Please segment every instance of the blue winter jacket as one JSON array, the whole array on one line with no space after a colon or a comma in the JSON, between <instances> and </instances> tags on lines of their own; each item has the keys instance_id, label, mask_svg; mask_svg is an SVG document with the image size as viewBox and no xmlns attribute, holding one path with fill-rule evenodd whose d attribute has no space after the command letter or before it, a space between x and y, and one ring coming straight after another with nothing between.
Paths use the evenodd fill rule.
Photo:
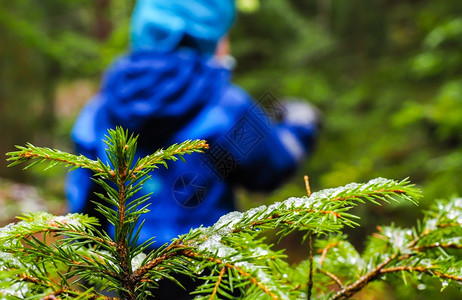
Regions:
<instances>
[{"instance_id":1,"label":"blue winter jacket","mask_svg":"<svg viewBox=\"0 0 462 300\"><path fill-rule=\"evenodd\" d=\"M190 139L206 139L211 147L205 154L196 153L185 157L186 163L181 162L169 163L169 169L156 169L143 188L142 193L152 193L149 213L143 216L146 220L140 238L140 243L155 235L155 248L199 225L210 226L221 216L236 209L233 188L238 185L253 190L267 191L275 188L287 179L294 171L302 158L309 152L315 131L315 125L301 126L282 122L275 124L242 89L230 83L230 71L191 50L183 50L168 53L148 52L135 52L119 59L105 74L100 91L82 110L72 131L72 137L78 152L94 159L106 157L104 139L108 129L119 125L138 135L138 156L145 156L161 148ZM79 169L68 174L67 195L71 212L87 212L91 200L99 200L93 193L96 187L90 179L92 174L87 170Z\"/></svg>"}]
</instances>

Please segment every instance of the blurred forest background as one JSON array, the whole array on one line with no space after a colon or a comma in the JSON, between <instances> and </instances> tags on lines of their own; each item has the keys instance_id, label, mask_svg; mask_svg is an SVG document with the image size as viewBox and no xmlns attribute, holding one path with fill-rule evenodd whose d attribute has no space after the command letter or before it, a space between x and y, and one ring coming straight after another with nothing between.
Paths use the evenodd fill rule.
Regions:
<instances>
[{"instance_id":1,"label":"blurred forest background","mask_svg":"<svg viewBox=\"0 0 462 300\"><path fill-rule=\"evenodd\" d=\"M308 100L324 112L324 125L315 154L285 186L271 195L240 194L243 208L305 194L303 174L309 174L312 190L339 186L352 182L363 182L375 177L402 179L407 177L425 191L421 207L427 207L434 199L462 195L462 1L458 0L240 0L238 20L231 33L232 53L237 60L234 81L257 99L268 90L279 98L294 97ZM74 120L83 104L97 91L102 73L115 58L128 50L129 20L135 0L13 0L0 3L0 153L5 153L27 142L72 151L69 133ZM7 168L4 155L0 163L0 216L15 215L21 198L33 199L24 207L65 211L63 190L65 170L57 169L43 173L40 168L25 172L18 168ZM365 226L358 234L374 231L377 224L414 225L420 209L413 206L392 205L381 208L359 208L356 213L362 215L361 224ZM26 183L37 188L19 186L11 182ZM37 204L41 198L48 200Z\"/></svg>"}]
</instances>

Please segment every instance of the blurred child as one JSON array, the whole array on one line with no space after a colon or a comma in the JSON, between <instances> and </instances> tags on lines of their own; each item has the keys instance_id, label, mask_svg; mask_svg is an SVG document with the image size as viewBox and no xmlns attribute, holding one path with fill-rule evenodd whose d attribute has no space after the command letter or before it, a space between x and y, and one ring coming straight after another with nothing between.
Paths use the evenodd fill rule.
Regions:
<instances>
[{"instance_id":1,"label":"blurred child","mask_svg":"<svg viewBox=\"0 0 462 300\"><path fill-rule=\"evenodd\" d=\"M140 243L154 236L157 247L199 225L210 226L221 216L236 209L234 187L240 186L257 191L271 191L290 177L302 160L310 153L317 130L316 115L310 107L301 103L292 103L285 107L275 106L268 102L270 112L281 117L278 122L270 118L251 98L245 91L230 82L232 61L229 57L227 39L223 39L235 20L235 5L233 0L138 0L132 17L131 30L131 51L116 61L105 74L98 94L86 104L75 123L72 133L77 152L94 159L98 157L104 160L106 146L102 141L108 129L120 126L138 135L138 155L142 157L174 143L179 143L188 139L206 139L211 147L206 154L195 154L185 157L187 163L178 162L169 165L169 170L159 169L154 172L140 193L152 193L150 212L142 216L146 220L140 238ZM83 168L70 173L68 179L67 194L71 211L95 214L93 205L89 200L99 200L93 193L99 189L90 179L91 173Z\"/></svg>"}]
</instances>

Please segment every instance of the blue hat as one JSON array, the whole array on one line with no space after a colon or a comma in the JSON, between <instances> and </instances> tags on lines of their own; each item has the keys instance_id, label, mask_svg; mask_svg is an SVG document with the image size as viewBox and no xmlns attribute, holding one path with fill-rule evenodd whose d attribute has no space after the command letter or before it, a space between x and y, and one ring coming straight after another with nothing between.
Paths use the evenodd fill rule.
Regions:
<instances>
[{"instance_id":1,"label":"blue hat","mask_svg":"<svg viewBox=\"0 0 462 300\"><path fill-rule=\"evenodd\" d=\"M213 54L217 43L222 36L228 31L233 23L235 16L235 7L234 0L138 0L132 16L131 29L131 45L133 50L155 50L165 52L173 50L186 41L186 45L194 47L204 54Z\"/></svg>"}]
</instances>

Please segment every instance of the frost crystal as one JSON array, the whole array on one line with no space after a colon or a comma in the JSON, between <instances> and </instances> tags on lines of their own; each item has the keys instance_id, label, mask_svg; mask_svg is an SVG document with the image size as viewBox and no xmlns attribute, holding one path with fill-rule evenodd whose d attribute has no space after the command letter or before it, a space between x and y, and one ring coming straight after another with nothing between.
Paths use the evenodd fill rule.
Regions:
<instances>
[{"instance_id":1,"label":"frost crystal","mask_svg":"<svg viewBox=\"0 0 462 300\"><path fill-rule=\"evenodd\" d=\"M256 247L258 248L253 249L253 251L252 251L255 256L264 256L268 254L269 253L268 250L264 249L260 247Z\"/></svg>"},{"instance_id":2,"label":"frost crystal","mask_svg":"<svg viewBox=\"0 0 462 300\"><path fill-rule=\"evenodd\" d=\"M448 212L447 217L450 219L454 219L458 217L459 215L459 213L455 210L451 210L453 211Z\"/></svg>"},{"instance_id":3,"label":"frost crystal","mask_svg":"<svg viewBox=\"0 0 462 300\"><path fill-rule=\"evenodd\" d=\"M24 295L26 295L28 288L26 284L22 282L12 283L8 288L5 288L0 291L0 295L10 296L2 299L8 299L12 297L24 298Z\"/></svg>"},{"instance_id":4,"label":"frost crystal","mask_svg":"<svg viewBox=\"0 0 462 300\"><path fill-rule=\"evenodd\" d=\"M269 206L268 207L266 211L266 214L270 214L275 210L279 209L281 205L281 202L277 202Z\"/></svg>"},{"instance_id":5,"label":"frost crystal","mask_svg":"<svg viewBox=\"0 0 462 300\"><path fill-rule=\"evenodd\" d=\"M314 208L318 206L318 199L315 197L308 197L310 198L304 197L292 197L290 198L289 198L283 202L287 208Z\"/></svg>"},{"instance_id":6,"label":"frost crystal","mask_svg":"<svg viewBox=\"0 0 462 300\"><path fill-rule=\"evenodd\" d=\"M80 221L76 216L75 214L69 214L65 216L55 216L51 218L48 222L48 224L53 226L57 223L65 225L68 225L76 227L81 226L81 222Z\"/></svg>"},{"instance_id":7,"label":"frost crystal","mask_svg":"<svg viewBox=\"0 0 462 300\"><path fill-rule=\"evenodd\" d=\"M454 206L454 207L458 208L462 208L462 198L457 198L453 200Z\"/></svg>"},{"instance_id":8,"label":"frost crystal","mask_svg":"<svg viewBox=\"0 0 462 300\"><path fill-rule=\"evenodd\" d=\"M206 251L216 254L219 257L226 257L236 253L237 251L234 249L224 245L220 243L221 239L221 235L217 234L213 234L211 237L197 247L201 251L207 250Z\"/></svg>"},{"instance_id":9,"label":"frost crystal","mask_svg":"<svg viewBox=\"0 0 462 300\"><path fill-rule=\"evenodd\" d=\"M259 282L266 286L270 288L274 286L273 278L266 273L262 267L248 262L246 261L243 261L235 263L235 266L239 267L243 269L257 278L258 282ZM289 300L290 299L288 294L277 290L279 289L275 288L272 290L275 291L279 292L278 299L285 299Z\"/></svg>"},{"instance_id":10,"label":"frost crystal","mask_svg":"<svg viewBox=\"0 0 462 300\"><path fill-rule=\"evenodd\" d=\"M363 190L370 187L371 186L380 185L384 185L388 184L393 181L388 179L379 177L371 180L362 187L361 190Z\"/></svg>"},{"instance_id":11,"label":"frost crystal","mask_svg":"<svg viewBox=\"0 0 462 300\"><path fill-rule=\"evenodd\" d=\"M251 209L244 213L245 218L250 218L259 213L268 209L267 208L265 205L263 205L252 209ZM259 219L262 217L257 218Z\"/></svg>"},{"instance_id":12,"label":"frost crystal","mask_svg":"<svg viewBox=\"0 0 462 300\"><path fill-rule=\"evenodd\" d=\"M310 197L311 198L319 200L335 198L342 193L350 191L358 190L363 191L375 186L380 185L384 185L388 184L393 181L383 178L375 178L366 183L367 184L350 183L342 187L333 188L321 190L321 191L313 193Z\"/></svg>"},{"instance_id":13,"label":"frost crystal","mask_svg":"<svg viewBox=\"0 0 462 300\"><path fill-rule=\"evenodd\" d=\"M235 211L227 214L223 216L215 223L213 227L220 230L223 236L224 235L230 233L234 227L233 226L237 223L241 221L243 217L243 213Z\"/></svg>"},{"instance_id":14,"label":"frost crystal","mask_svg":"<svg viewBox=\"0 0 462 300\"><path fill-rule=\"evenodd\" d=\"M2 238L6 237L12 232L13 232L15 224L14 223L10 223L4 227L0 228L0 238Z\"/></svg>"},{"instance_id":15,"label":"frost crystal","mask_svg":"<svg viewBox=\"0 0 462 300\"><path fill-rule=\"evenodd\" d=\"M146 255L145 253L141 253L139 254L133 258L131 262L133 271L135 271L140 268L143 261L146 257Z\"/></svg>"},{"instance_id":16,"label":"frost crystal","mask_svg":"<svg viewBox=\"0 0 462 300\"><path fill-rule=\"evenodd\" d=\"M435 219L431 219L426 222L426 228L427 230L431 230L432 231L437 229L437 220Z\"/></svg>"},{"instance_id":17,"label":"frost crystal","mask_svg":"<svg viewBox=\"0 0 462 300\"><path fill-rule=\"evenodd\" d=\"M11 266L19 267L21 266L21 262L15 257L11 254L10 253L0 252L0 271L3 270L8 270Z\"/></svg>"}]
</instances>

